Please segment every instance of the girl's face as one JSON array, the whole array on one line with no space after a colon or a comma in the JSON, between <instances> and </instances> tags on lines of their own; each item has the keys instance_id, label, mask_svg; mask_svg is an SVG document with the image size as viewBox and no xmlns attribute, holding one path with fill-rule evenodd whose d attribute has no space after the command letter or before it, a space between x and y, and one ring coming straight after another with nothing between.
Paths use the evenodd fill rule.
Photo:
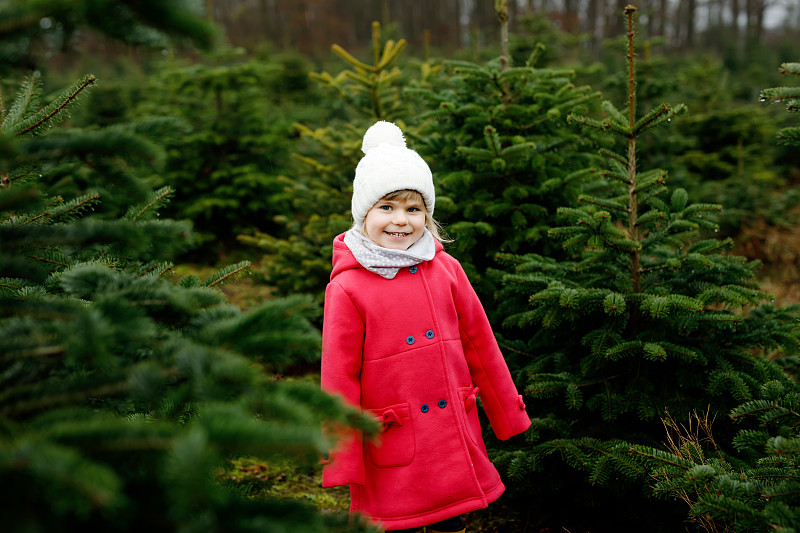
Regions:
<instances>
[{"instance_id":1,"label":"girl's face","mask_svg":"<svg viewBox=\"0 0 800 533\"><path fill-rule=\"evenodd\" d=\"M415 195L419 197L407 199L403 198L390 199L384 198L377 202L367 213L364 223L364 231L371 240L382 247L390 249L406 250L423 236L426 220L426 209L421 196Z\"/></svg>"}]
</instances>

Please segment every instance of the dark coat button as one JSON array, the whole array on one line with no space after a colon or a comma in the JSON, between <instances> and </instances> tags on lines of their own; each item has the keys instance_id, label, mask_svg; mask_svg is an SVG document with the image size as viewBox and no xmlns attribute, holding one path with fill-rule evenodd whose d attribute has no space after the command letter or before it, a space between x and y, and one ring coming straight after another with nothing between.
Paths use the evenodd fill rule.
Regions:
<instances>
[{"instance_id":1,"label":"dark coat button","mask_svg":"<svg viewBox=\"0 0 800 533\"><path fill-rule=\"evenodd\" d=\"M413 274L417 272L417 267L418 266L414 265L410 267L409 268L409 272Z\"/></svg>"},{"instance_id":2,"label":"dark coat button","mask_svg":"<svg viewBox=\"0 0 800 533\"><path fill-rule=\"evenodd\" d=\"M438 405L438 407L443 409L445 408L447 404L446 400L439 400Z\"/></svg>"},{"instance_id":3,"label":"dark coat button","mask_svg":"<svg viewBox=\"0 0 800 533\"><path fill-rule=\"evenodd\" d=\"M426 337L429 339L433 339L435 335L433 331L432 330L428 330L426 333Z\"/></svg>"},{"instance_id":4,"label":"dark coat button","mask_svg":"<svg viewBox=\"0 0 800 533\"><path fill-rule=\"evenodd\" d=\"M411 345L412 344L416 341L415 340L413 336L408 336L406 339L407 344Z\"/></svg>"},{"instance_id":5,"label":"dark coat button","mask_svg":"<svg viewBox=\"0 0 800 533\"><path fill-rule=\"evenodd\" d=\"M426 413L429 411L429 407L427 404L423 404L421 407L421 411L424 413Z\"/></svg>"}]
</instances>

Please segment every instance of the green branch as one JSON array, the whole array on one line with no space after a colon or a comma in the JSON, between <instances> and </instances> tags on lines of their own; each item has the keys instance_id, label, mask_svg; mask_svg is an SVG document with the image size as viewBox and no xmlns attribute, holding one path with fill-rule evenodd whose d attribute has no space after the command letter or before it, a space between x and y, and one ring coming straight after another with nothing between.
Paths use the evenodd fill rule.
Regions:
<instances>
[{"instance_id":1,"label":"green branch","mask_svg":"<svg viewBox=\"0 0 800 533\"><path fill-rule=\"evenodd\" d=\"M92 75L88 75L68 94L56 105L44 109L34 118L34 122L15 134L18 135L23 135L36 129L49 121L68 106L71 102L77 98L81 92L91 85L96 84L96 78Z\"/></svg>"}]
</instances>

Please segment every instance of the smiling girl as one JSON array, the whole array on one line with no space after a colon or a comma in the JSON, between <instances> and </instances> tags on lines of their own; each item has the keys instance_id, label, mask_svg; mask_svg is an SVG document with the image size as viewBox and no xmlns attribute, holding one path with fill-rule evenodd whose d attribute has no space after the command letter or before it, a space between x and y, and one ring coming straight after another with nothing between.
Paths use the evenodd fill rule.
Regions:
<instances>
[{"instance_id":1,"label":"smiling girl","mask_svg":"<svg viewBox=\"0 0 800 533\"><path fill-rule=\"evenodd\" d=\"M485 449L477 409L479 397L496 436L504 440L526 430L531 424L481 305L459 262L443 250L442 241L434 218L435 192L430 168L416 152L407 148L400 128L380 120L365 133L362 146L363 156L356 169L352 201L353 227L333 240L333 271L326 291L322 355L322 388L375 416L384 428L378 439L364 440L357 432L340 441L323 468L323 486L350 485L351 512L365 514L388 531L465 532L464 513L483 508L500 496L505 488Z\"/></svg>"}]
</instances>

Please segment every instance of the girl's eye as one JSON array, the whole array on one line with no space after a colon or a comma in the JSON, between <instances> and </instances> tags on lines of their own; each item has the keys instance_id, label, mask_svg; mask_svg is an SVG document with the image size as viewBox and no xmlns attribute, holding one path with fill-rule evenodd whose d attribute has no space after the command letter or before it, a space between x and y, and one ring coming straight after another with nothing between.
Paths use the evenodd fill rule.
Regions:
<instances>
[{"instance_id":1,"label":"girl's eye","mask_svg":"<svg viewBox=\"0 0 800 533\"><path fill-rule=\"evenodd\" d=\"M416 212L420 211L420 209L416 207L415 207L408 208L408 211L411 212Z\"/></svg>"},{"instance_id":2,"label":"girl's eye","mask_svg":"<svg viewBox=\"0 0 800 533\"><path fill-rule=\"evenodd\" d=\"M385 211L391 211L392 207L388 205L383 205L379 208Z\"/></svg>"}]
</instances>

